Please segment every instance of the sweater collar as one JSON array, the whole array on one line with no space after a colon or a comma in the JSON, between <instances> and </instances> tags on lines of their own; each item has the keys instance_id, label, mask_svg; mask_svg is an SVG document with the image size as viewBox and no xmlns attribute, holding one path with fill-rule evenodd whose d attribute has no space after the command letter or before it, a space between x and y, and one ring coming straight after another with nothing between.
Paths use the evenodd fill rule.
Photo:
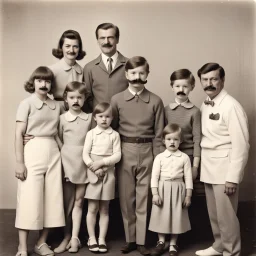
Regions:
<instances>
[{"instance_id":1,"label":"sweater collar","mask_svg":"<svg viewBox=\"0 0 256 256\"><path fill-rule=\"evenodd\" d=\"M138 95L139 98L146 103L148 103L150 99L150 94L149 92L145 87L142 92ZM124 98L127 102L128 101L134 98L136 96L132 94L129 90L130 89L126 89L124 92Z\"/></svg>"}]
</instances>

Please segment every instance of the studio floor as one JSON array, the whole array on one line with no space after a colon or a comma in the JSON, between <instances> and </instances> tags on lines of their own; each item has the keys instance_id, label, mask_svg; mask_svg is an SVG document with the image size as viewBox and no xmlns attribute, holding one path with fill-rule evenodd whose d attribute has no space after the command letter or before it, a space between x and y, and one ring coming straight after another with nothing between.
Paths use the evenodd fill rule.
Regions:
<instances>
[{"instance_id":1,"label":"studio floor","mask_svg":"<svg viewBox=\"0 0 256 256\"><path fill-rule=\"evenodd\" d=\"M180 236L179 241L179 246L180 250L179 256L190 256L195 255L196 250L207 248L212 242L212 236L209 221L205 204L205 197L194 199L193 206L190 210L190 217L192 228L190 232ZM252 202L240 202L238 210L238 215L241 226L242 250L241 256L256 256L256 250L255 233L256 229L255 206ZM16 253L18 242L18 238L17 231L14 227L15 215L15 210L0 210L0 256L14 256ZM110 219L109 230L107 238L107 243L110 250L105 255L111 256L122 255L120 249L125 243L123 226L118 201L117 199L111 202ZM85 222L85 214L84 214L79 237L80 237L83 246L75 256L95 255L87 249L86 243L88 238ZM48 243L54 248L56 247L61 240L61 229L53 229L50 235ZM38 237L38 231L32 231L29 236L29 242L28 247L30 256L36 255L33 251L34 245ZM157 235L149 231L147 235L147 239L146 244L148 248L153 248L157 240ZM140 254L136 250L128 254L130 256L139 256ZM66 256L70 255L69 251L58 255ZM168 254L168 250L162 255L167 256ZM86 204L84 213L86 213Z\"/></svg>"}]
</instances>

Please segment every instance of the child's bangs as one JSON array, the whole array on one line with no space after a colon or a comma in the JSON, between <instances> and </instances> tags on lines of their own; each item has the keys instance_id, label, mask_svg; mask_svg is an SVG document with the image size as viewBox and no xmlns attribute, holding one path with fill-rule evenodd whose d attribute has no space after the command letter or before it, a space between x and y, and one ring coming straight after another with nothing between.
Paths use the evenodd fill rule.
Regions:
<instances>
[{"instance_id":1,"label":"child's bangs","mask_svg":"<svg viewBox=\"0 0 256 256\"><path fill-rule=\"evenodd\" d=\"M48 80L52 81L53 79L53 72L52 74L51 70L38 70L35 72L34 79L37 79Z\"/></svg>"}]
</instances>

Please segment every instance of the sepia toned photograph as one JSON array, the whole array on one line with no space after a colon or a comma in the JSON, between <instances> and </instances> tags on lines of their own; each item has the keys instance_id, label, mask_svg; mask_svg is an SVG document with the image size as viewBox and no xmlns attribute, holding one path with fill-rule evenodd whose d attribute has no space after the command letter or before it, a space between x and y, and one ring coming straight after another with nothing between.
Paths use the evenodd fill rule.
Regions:
<instances>
[{"instance_id":1,"label":"sepia toned photograph","mask_svg":"<svg viewBox=\"0 0 256 256\"><path fill-rule=\"evenodd\" d=\"M256 255L256 171L255 73L256 67L256 1L215 0L191 1L123 0L0 0L0 116L1 120L0 133L1 148L0 173L0 256L64 255L89 255L100 254L113 255L190 256L252 256Z\"/></svg>"}]
</instances>

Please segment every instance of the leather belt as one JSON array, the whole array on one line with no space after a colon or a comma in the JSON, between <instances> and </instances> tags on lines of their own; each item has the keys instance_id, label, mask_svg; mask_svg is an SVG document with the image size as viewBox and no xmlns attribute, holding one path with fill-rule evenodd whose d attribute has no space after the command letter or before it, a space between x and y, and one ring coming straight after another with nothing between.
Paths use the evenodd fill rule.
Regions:
<instances>
[{"instance_id":1,"label":"leather belt","mask_svg":"<svg viewBox=\"0 0 256 256\"><path fill-rule=\"evenodd\" d=\"M121 135L120 137L122 142L131 143L148 143L152 142L152 138L147 138L131 137L126 137Z\"/></svg>"}]
</instances>

